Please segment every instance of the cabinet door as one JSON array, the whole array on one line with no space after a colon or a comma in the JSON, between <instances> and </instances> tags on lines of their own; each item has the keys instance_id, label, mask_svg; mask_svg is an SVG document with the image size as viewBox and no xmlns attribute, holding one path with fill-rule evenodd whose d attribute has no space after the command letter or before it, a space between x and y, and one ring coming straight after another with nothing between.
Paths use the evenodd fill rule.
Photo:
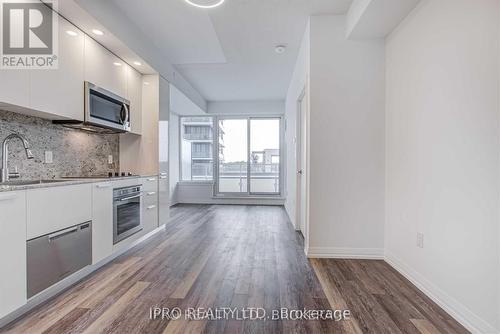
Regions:
<instances>
[{"instance_id":1,"label":"cabinet door","mask_svg":"<svg viewBox=\"0 0 500 334\"><path fill-rule=\"evenodd\" d=\"M127 67L125 63L101 45L88 36L85 36L85 80L90 82L100 87L110 91L122 97L127 97Z\"/></svg>"},{"instance_id":2,"label":"cabinet door","mask_svg":"<svg viewBox=\"0 0 500 334\"><path fill-rule=\"evenodd\" d=\"M84 114L84 33L63 18L59 16L59 44L58 69L54 70L35 70L31 71L30 94L30 100L31 108L40 111L51 114L57 119L70 119L83 120Z\"/></svg>"},{"instance_id":3,"label":"cabinet door","mask_svg":"<svg viewBox=\"0 0 500 334\"><path fill-rule=\"evenodd\" d=\"M134 69L127 65L127 86L128 94L127 98L130 100L131 104L130 110L131 116L131 132L140 135L142 132L142 74L138 72Z\"/></svg>"},{"instance_id":4,"label":"cabinet door","mask_svg":"<svg viewBox=\"0 0 500 334\"><path fill-rule=\"evenodd\" d=\"M3 104L19 106L27 108L29 107L29 83L30 81L29 70L16 69L8 70L0 69L0 108Z\"/></svg>"},{"instance_id":5,"label":"cabinet door","mask_svg":"<svg viewBox=\"0 0 500 334\"><path fill-rule=\"evenodd\" d=\"M92 255L93 259L92 263L94 264L102 260L111 254L113 249L113 188L111 183L107 182L93 185L92 198Z\"/></svg>"},{"instance_id":6,"label":"cabinet door","mask_svg":"<svg viewBox=\"0 0 500 334\"><path fill-rule=\"evenodd\" d=\"M170 201L169 182L167 177L168 173L163 171L160 176L159 183L159 204L158 202L159 210L159 225L163 225L169 222L170 209L169 211Z\"/></svg>"},{"instance_id":7,"label":"cabinet door","mask_svg":"<svg viewBox=\"0 0 500 334\"><path fill-rule=\"evenodd\" d=\"M26 250L26 196L25 192L8 192L4 193L0 193L0 210L2 218L0 220L0 318L15 310L23 305L27 302Z\"/></svg>"},{"instance_id":8,"label":"cabinet door","mask_svg":"<svg viewBox=\"0 0 500 334\"><path fill-rule=\"evenodd\" d=\"M159 167L160 171L159 182L159 224L162 225L168 223L169 217L170 195L168 173L169 169L169 133L170 103L170 84L160 76L159 88L160 94L159 93L160 104L159 117L160 121L159 134Z\"/></svg>"},{"instance_id":9,"label":"cabinet door","mask_svg":"<svg viewBox=\"0 0 500 334\"><path fill-rule=\"evenodd\" d=\"M80 185L71 185L67 186L32 189L27 191L27 238L32 239L47 234L90 221L92 220L91 197L91 184L82 184Z\"/></svg>"},{"instance_id":10,"label":"cabinet door","mask_svg":"<svg viewBox=\"0 0 500 334\"><path fill-rule=\"evenodd\" d=\"M158 195L157 191L150 191L145 194L144 199L142 210L143 218L143 223L145 232L150 232L158 227Z\"/></svg>"}]
</instances>

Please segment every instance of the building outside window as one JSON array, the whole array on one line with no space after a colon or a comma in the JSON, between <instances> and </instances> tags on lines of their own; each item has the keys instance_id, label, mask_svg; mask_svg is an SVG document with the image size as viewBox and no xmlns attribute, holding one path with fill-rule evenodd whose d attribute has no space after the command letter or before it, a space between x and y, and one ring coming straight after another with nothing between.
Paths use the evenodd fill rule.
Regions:
<instances>
[{"instance_id":1,"label":"building outside window","mask_svg":"<svg viewBox=\"0 0 500 334\"><path fill-rule=\"evenodd\" d=\"M182 117L180 122L181 126L181 176L183 181L208 181L213 180L213 119L210 117Z\"/></svg>"}]
</instances>

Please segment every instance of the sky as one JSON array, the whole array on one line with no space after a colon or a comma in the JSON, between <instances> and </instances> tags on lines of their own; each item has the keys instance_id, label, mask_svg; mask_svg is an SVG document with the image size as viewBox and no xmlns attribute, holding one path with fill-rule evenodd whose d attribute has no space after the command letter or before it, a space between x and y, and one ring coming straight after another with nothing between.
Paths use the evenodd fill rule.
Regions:
<instances>
[{"instance_id":1,"label":"sky","mask_svg":"<svg viewBox=\"0 0 500 334\"><path fill-rule=\"evenodd\" d=\"M247 161L247 119L236 119L234 120L223 120L224 136L224 152L225 162L232 162ZM279 149L280 139L279 131L280 127L280 119L270 119L262 120L256 119L251 121L250 130L251 142L251 151L262 151L265 149Z\"/></svg>"}]
</instances>

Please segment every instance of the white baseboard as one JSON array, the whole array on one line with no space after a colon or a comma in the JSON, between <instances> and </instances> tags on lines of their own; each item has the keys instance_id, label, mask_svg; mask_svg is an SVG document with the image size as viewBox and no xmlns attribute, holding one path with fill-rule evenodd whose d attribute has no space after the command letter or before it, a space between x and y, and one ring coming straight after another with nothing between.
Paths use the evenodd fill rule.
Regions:
<instances>
[{"instance_id":1,"label":"white baseboard","mask_svg":"<svg viewBox=\"0 0 500 334\"><path fill-rule=\"evenodd\" d=\"M385 254L385 261L406 278L420 290L466 328L473 333L498 334L498 330L471 311L465 306L449 295L396 257L390 254Z\"/></svg>"},{"instance_id":2,"label":"white baseboard","mask_svg":"<svg viewBox=\"0 0 500 334\"><path fill-rule=\"evenodd\" d=\"M309 247L306 251L306 256L309 258L326 258L349 259L365 259L384 260L384 253L383 249L379 248L349 248L327 247Z\"/></svg>"}]
</instances>

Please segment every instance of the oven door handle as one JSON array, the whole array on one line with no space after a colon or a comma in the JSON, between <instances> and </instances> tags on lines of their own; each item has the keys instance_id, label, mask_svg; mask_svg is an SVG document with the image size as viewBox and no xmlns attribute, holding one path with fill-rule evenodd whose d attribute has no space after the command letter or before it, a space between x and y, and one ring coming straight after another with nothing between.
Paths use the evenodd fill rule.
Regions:
<instances>
[{"instance_id":1,"label":"oven door handle","mask_svg":"<svg viewBox=\"0 0 500 334\"><path fill-rule=\"evenodd\" d=\"M123 198L119 200L121 202L126 201L137 198L142 197L143 197L143 193L141 193L139 194L134 196Z\"/></svg>"}]
</instances>

